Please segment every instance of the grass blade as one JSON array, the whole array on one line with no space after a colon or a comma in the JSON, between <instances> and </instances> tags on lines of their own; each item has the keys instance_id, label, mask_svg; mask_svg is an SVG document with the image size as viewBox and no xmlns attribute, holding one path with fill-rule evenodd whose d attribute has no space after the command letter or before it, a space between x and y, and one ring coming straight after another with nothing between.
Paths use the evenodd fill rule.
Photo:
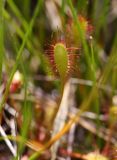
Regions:
<instances>
[{"instance_id":1,"label":"grass blade","mask_svg":"<svg viewBox=\"0 0 117 160\"><path fill-rule=\"evenodd\" d=\"M0 80L1 82L2 74L2 68L4 53L4 19L3 14L4 4L4 0L0 0Z\"/></svg>"},{"instance_id":2,"label":"grass blade","mask_svg":"<svg viewBox=\"0 0 117 160\"><path fill-rule=\"evenodd\" d=\"M21 55L22 57L22 52L27 41L29 36L31 33L35 20L41 8L42 4L42 0L40 0L40 2L39 0L35 10L33 17L31 21L28 29L25 35L21 46L19 50L17 55L16 62L11 72L10 78L9 79L7 83L5 92L0 104L0 111L1 111L3 107L7 97L9 91L10 85L12 81L14 74L17 68L20 61Z\"/></svg>"}]
</instances>

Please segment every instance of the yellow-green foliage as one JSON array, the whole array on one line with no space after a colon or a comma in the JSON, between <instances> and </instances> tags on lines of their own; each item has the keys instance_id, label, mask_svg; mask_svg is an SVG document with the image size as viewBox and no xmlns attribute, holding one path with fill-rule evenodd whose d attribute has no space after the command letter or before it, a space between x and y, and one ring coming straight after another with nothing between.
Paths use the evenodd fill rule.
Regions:
<instances>
[{"instance_id":1,"label":"yellow-green foliage","mask_svg":"<svg viewBox=\"0 0 117 160\"><path fill-rule=\"evenodd\" d=\"M110 109L109 114L109 118L111 123L116 123L117 121L117 106L112 106Z\"/></svg>"},{"instance_id":2,"label":"yellow-green foliage","mask_svg":"<svg viewBox=\"0 0 117 160\"><path fill-rule=\"evenodd\" d=\"M54 58L57 70L59 73L61 80L62 83L64 83L66 76L67 72L68 60L68 55L66 47L61 43L57 43L54 48Z\"/></svg>"},{"instance_id":3,"label":"yellow-green foliage","mask_svg":"<svg viewBox=\"0 0 117 160\"><path fill-rule=\"evenodd\" d=\"M94 153L90 153L86 156L86 160L109 160L109 159L102 155L98 153L92 152Z\"/></svg>"}]
</instances>

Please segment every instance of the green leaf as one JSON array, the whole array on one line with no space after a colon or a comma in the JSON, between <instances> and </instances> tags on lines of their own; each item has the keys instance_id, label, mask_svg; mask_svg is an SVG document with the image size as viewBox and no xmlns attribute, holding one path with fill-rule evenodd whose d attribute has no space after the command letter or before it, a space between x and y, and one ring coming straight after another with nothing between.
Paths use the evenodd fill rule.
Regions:
<instances>
[{"instance_id":1,"label":"green leaf","mask_svg":"<svg viewBox=\"0 0 117 160\"><path fill-rule=\"evenodd\" d=\"M68 55L66 47L65 48L64 44L60 43L57 43L54 48L54 57L56 65L56 67L59 73L61 80L62 83L64 83L66 79L67 70L68 64Z\"/></svg>"}]
</instances>

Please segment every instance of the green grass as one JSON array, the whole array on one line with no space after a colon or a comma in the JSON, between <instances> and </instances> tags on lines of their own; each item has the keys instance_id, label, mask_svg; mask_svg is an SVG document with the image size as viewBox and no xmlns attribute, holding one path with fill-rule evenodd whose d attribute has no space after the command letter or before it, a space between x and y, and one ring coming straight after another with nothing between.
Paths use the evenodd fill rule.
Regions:
<instances>
[{"instance_id":1,"label":"green grass","mask_svg":"<svg viewBox=\"0 0 117 160\"><path fill-rule=\"evenodd\" d=\"M0 83L2 80L1 81L2 77L2 68L3 64L4 50L4 19L3 15L4 5L4 1L2 0L0 2Z\"/></svg>"},{"instance_id":2,"label":"green grass","mask_svg":"<svg viewBox=\"0 0 117 160\"><path fill-rule=\"evenodd\" d=\"M38 13L41 8L41 3L43 2L39 1L39 3L38 3L34 13L34 15L31 21L28 29L25 35L21 46L17 54L16 61L16 62L11 72L11 74L9 78L8 83L7 83L5 92L0 104L0 111L3 107L8 94L11 82L12 82L12 80L17 68L20 61L20 57L21 58L24 47L29 35L30 35L30 34L32 30L33 24L34 26L35 18L37 17Z\"/></svg>"}]
</instances>

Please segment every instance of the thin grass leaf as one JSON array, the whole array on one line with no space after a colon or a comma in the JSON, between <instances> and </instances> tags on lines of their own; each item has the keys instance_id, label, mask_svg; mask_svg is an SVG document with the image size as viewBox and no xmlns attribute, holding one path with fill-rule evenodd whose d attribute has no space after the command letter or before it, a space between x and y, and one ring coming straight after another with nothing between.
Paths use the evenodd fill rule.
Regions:
<instances>
[{"instance_id":1,"label":"thin grass leaf","mask_svg":"<svg viewBox=\"0 0 117 160\"><path fill-rule=\"evenodd\" d=\"M100 79L100 84L105 84L107 81L109 77L113 67L115 67L115 66L117 63L117 57L116 59L117 55L117 44L116 46L117 42L117 36L116 34L115 38L111 52L110 57L109 55L108 61L104 69L103 74Z\"/></svg>"},{"instance_id":2,"label":"thin grass leaf","mask_svg":"<svg viewBox=\"0 0 117 160\"><path fill-rule=\"evenodd\" d=\"M9 79L7 83L5 92L0 104L0 111L1 111L4 105L9 92L10 85L12 81L14 74L17 68L20 61L21 55L22 57L22 52L26 43L31 32L36 18L42 6L42 0L41 0L39 1L38 2L36 8L34 12L34 14L29 26L29 27L26 33L21 46L19 50L17 55L16 62L11 72L10 78Z\"/></svg>"},{"instance_id":3,"label":"thin grass leaf","mask_svg":"<svg viewBox=\"0 0 117 160\"><path fill-rule=\"evenodd\" d=\"M27 140L28 132L30 128L31 121L32 117L32 106L30 102L29 103L25 97L25 100L23 110L23 119L21 131L21 137L26 140ZM17 157L15 159L17 160L19 156L20 158L25 147L26 143L21 141L20 143L19 141L18 152Z\"/></svg>"},{"instance_id":4,"label":"thin grass leaf","mask_svg":"<svg viewBox=\"0 0 117 160\"><path fill-rule=\"evenodd\" d=\"M10 7L15 15L16 16L17 16L20 21L21 23L22 21L22 24L25 30L27 30L28 26L28 24L26 20L24 18L17 6L13 0L8 0L7 2ZM26 6L26 8L27 8L27 7Z\"/></svg>"},{"instance_id":5,"label":"thin grass leaf","mask_svg":"<svg viewBox=\"0 0 117 160\"><path fill-rule=\"evenodd\" d=\"M8 0L8 4L12 10L14 14L18 19L22 25L24 29L24 31L27 31L29 27L28 21L26 20L25 19L22 13L22 11L21 13L19 9L13 0ZM35 40L33 40L37 45L38 43L38 39L35 37L32 38ZM30 37L33 36L33 34L32 36L30 32ZM27 7L26 6L26 8L27 8Z\"/></svg>"},{"instance_id":6,"label":"thin grass leaf","mask_svg":"<svg viewBox=\"0 0 117 160\"><path fill-rule=\"evenodd\" d=\"M27 77L28 77L25 67L23 64L23 60L21 56L20 63L23 75L24 83L24 89L25 93L24 94L24 103L22 111L23 109L23 120L22 125L23 123L21 130L21 137L26 140L27 140L27 138L28 132L32 117L32 106L29 105L32 104L28 102L27 97L27 85L28 81ZM18 160L18 159L21 155L25 146L25 142L21 141L19 141L18 150L17 156L12 160ZM16 52L16 53L18 52L18 48L19 44L15 43L17 42L15 38L13 38L13 45ZM28 117L27 115L28 113Z\"/></svg>"},{"instance_id":7,"label":"thin grass leaf","mask_svg":"<svg viewBox=\"0 0 117 160\"><path fill-rule=\"evenodd\" d=\"M30 16L30 12L31 4L31 0L24 0L23 5L23 13L26 19L28 20Z\"/></svg>"},{"instance_id":8,"label":"thin grass leaf","mask_svg":"<svg viewBox=\"0 0 117 160\"><path fill-rule=\"evenodd\" d=\"M110 0L103 0L101 4L100 1L96 0L94 3L93 14L94 25L96 26L96 34L97 38L98 38L100 31L100 29L106 26L107 22L108 15L110 6Z\"/></svg>"},{"instance_id":9,"label":"thin grass leaf","mask_svg":"<svg viewBox=\"0 0 117 160\"><path fill-rule=\"evenodd\" d=\"M76 24L77 29L79 32L80 39L82 43L84 51L86 62L88 66L89 69L88 70L90 74L92 70L91 63L91 58L89 53L89 49L85 38L85 34L84 31L81 26L79 21L78 20L76 12L74 8L71 0L68 0L68 3L70 7L73 17L73 19ZM92 71L92 74L91 74L93 78L94 76Z\"/></svg>"},{"instance_id":10,"label":"thin grass leaf","mask_svg":"<svg viewBox=\"0 0 117 160\"><path fill-rule=\"evenodd\" d=\"M0 81L1 83L2 75L2 67L3 63L4 51L4 19L3 15L4 5L4 0L0 0Z\"/></svg>"},{"instance_id":11,"label":"thin grass leaf","mask_svg":"<svg viewBox=\"0 0 117 160\"><path fill-rule=\"evenodd\" d=\"M85 14L87 11L87 6L88 8L87 1L88 0L78 0L77 3L78 13L80 13L80 14L84 12Z\"/></svg>"}]
</instances>

